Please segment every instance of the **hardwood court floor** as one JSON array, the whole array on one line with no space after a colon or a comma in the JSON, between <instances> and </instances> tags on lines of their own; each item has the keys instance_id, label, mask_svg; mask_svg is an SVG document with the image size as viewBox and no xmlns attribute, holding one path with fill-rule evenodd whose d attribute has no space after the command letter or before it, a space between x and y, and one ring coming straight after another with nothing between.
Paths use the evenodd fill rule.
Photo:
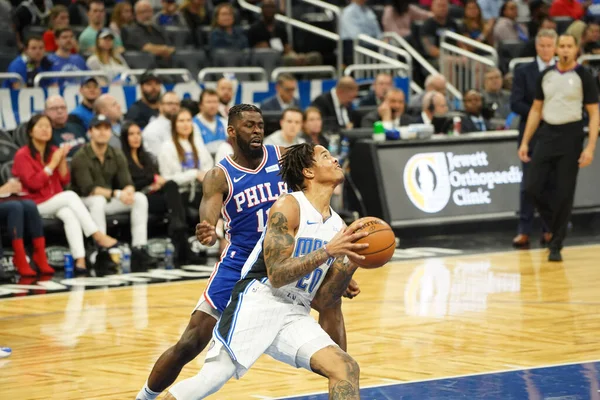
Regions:
<instances>
[{"instance_id":1,"label":"hardwood court floor","mask_svg":"<svg viewBox=\"0 0 600 400\"><path fill-rule=\"evenodd\" d=\"M359 297L344 304L350 352L362 366L361 386L367 386L399 381L409 381L561 363L600 359L598 336L600 329L600 245L566 248L564 264L548 264L545 251L511 252L397 262L379 270L357 272L363 292ZM39 296L0 301L0 344L14 348L12 358L0 360L0 399L132 399L143 384L151 367L161 352L176 341L187 322L188 315L205 285L205 281L186 282ZM327 381L302 370L295 370L263 356L241 381L230 381L213 399L243 399L264 398L323 391ZM189 377L198 371L204 358L200 356L183 370L182 377Z\"/></svg>"}]
</instances>

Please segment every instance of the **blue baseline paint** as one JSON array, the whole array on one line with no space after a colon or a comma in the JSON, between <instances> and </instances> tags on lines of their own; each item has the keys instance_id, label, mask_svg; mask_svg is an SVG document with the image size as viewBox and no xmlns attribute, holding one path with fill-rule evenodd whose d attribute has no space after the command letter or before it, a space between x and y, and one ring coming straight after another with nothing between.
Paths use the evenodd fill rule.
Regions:
<instances>
[{"instance_id":1,"label":"blue baseline paint","mask_svg":"<svg viewBox=\"0 0 600 400\"><path fill-rule=\"evenodd\" d=\"M361 389L361 400L420 400L424 399L433 400L443 399L447 400L462 399L511 400L539 400L546 399L579 400L595 400L600 399L600 362L587 362L572 364L504 372L482 374L409 383L403 383L372 387ZM328 394L318 394L284 398L288 400L328 400Z\"/></svg>"}]
</instances>

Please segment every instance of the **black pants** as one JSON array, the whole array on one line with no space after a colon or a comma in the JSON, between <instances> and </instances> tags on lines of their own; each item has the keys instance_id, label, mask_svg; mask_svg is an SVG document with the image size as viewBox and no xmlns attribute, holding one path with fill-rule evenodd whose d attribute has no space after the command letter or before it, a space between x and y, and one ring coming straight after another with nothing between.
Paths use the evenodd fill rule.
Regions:
<instances>
[{"instance_id":1,"label":"black pants","mask_svg":"<svg viewBox=\"0 0 600 400\"><path fill-rule=\"evenodd\" d=\"M43 228L43 223L36 204L31 200L9 200L0 202L0 216L1 226L6 228L10 234L11 240L22 239L24 235L25 225L32 238L44 237Z\"/></svg>"},{"instance_id":2,"label":"black pants","mask_svg":"<svg viewBox=\"0 0 600 400\"><path fill-rule=\"evenodd\" d=\"M170 222L168 228L170 236L177 230L182 230L186 228L186 209L185 202L180 194L178 185L173 181L169 181L158 191L148 195L149 213L154 214L163 214L168 213Z\"/></svg>"},{"instance_id":3,"label":"black pants","mask_svg":"<svg viewBox=\"0 0 600 400\"><path fill-rule=\"evenodd\" d=\"M582 121L561 125L555 125L543 124L536 133L538 140L528 171L526 187L526 191L533 202L545 224L553 235L549 248L561 249L566 235L568 222L571 214L576 185L577 176L579 171L578 160L583 149L584 134ZM544 190L549 177L554 189L551 196L547 195Z\"/></svg>"}]
</instances>

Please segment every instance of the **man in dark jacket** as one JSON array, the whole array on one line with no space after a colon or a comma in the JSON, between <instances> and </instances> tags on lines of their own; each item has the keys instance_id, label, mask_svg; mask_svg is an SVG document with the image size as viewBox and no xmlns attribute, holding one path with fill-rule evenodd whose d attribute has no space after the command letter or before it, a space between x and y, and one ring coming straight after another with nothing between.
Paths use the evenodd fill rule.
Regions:
<instances>
[{"instance_id":1,"label":"man in dark jacket","mask_svg":"<svg viewBox=\"0 0 600 400\"><path fill-rule=\"evenodd\" d=\"M404 114L405 106L405 96L403 91L397 88L393 88L388 90L381 105L377 109L370 112L364 116L361 123L361 127L366 128L372 128L376 121L382 121L386 128L391 129L396 129L401 126L406 126L414 122L410 116Z\"/></svg>"}]
</instances>

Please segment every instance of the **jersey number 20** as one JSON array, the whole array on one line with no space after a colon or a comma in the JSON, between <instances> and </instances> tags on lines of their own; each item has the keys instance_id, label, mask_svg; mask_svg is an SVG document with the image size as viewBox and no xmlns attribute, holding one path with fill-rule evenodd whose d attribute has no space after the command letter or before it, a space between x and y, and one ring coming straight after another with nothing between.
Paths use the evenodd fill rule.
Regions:
<instances>
[{"instance_id":1,"label":"jersey number 20","mask_svg":"<svg viewBox=\"0 0 600 400\"><path fill-rule=\"evenodd\" d=\"M303 290L307 291L308 293L312 293L323 274L323 270L321 268L317 268L312 272L308 274L302 278L298 281L296 287Z\"/></svg>"}]
</instances>

